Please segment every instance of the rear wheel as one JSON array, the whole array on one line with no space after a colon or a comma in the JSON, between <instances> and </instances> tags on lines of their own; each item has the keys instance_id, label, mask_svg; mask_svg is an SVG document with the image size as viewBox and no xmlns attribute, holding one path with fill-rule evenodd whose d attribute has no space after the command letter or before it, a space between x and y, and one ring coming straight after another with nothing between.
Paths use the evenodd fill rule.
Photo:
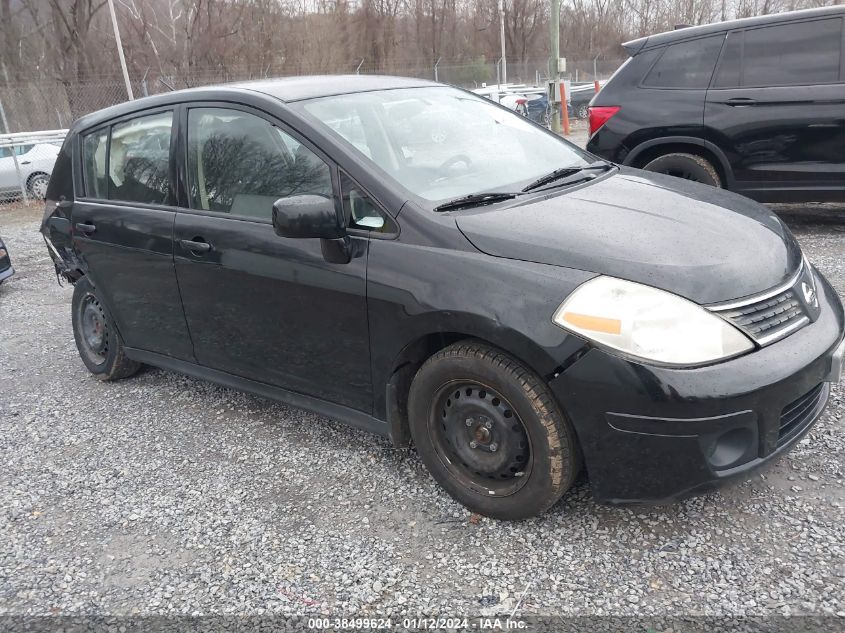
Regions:
<instances>
[{"instance_id":1,"label":"rear wheel","mask_svg":"<svg viewBox=\"0 0 845 633\"><path fill-rule=\"evenodd\" d=\"M588 104L585 103L578 106L577 110L577 114L578 118L583 119L587 119L589 115L589 109Z\"/></svg>"},{"instance_id":2,"label":"rear wheel","mask_svg":"<svg viewBox=\"0 0 845 633\"><path fill-rule=\"evenodd\" d=\"M537 515L552 506L572 484L580 466L574 433L545 383L532 372L510 356L485 344L467 341L455 344L437 353L420 368L411 385L409 412L411 432L421 458L433 476L451 496L474 512L499 519L521 519Z\"/></svg>"},{"instance_id":3,"label":"rear wheel","mask_svg":"<svg viewBox=\"0 0 845 633\"><path fill-rule=\"evenodd\" d=\"M649 161L643 168L646 170L669 175L692 181L717 187L721 187L721 180L714 166L706 159L698 155L686 153L670 153Z\"/></svg>"},{"instance_id":4,"label":"rear wheel","mask_svg":"<svg viewBox=\"0 0 845 633\"><path fill-rule=\"evenodd\" d=\"M126 357L122 341L115 325L97 290L85 276L75 283L72 305L72 322L75 340L81 358L90 372L100 380L107 381L116 380L130 376L138 371L140 364Z\"/></svg>"}]
</instances>

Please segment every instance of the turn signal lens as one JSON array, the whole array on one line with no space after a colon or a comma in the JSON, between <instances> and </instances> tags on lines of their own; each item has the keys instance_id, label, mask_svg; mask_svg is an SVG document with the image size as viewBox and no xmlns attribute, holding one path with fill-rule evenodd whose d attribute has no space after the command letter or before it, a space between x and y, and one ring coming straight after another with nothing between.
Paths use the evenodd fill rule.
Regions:
<instances>
[{"instance_id":1,"label":"turn signal lens","mask_svg":"<svg viewBox=\"0 0 845 633\"><path fill-rule=\"evenodd\" d=\"M565 312L562 317L565 322L575 327L596 332L601 332L611 334L621 334L621 329L622 323L620 320L581 314L573 312Z\"/></svg>"},{"instance_id":2,"label":"turn signal lens","mask_svg":"<svg viewBox=\"0 0 845 633\"><path fill-rule=\"evenodd\" d=\"M735 356L753 349L754 345L743 333L727 321L695 303L674 294L645 285L601 275L581 285L562 303L553 316L553 322L561 327L599 344L642 359L675 365L699 365Z\"/></svg>"},{"instance_id":3,"label":"turn signal lens","mask_svg":"<svg viewBox=\"0 0 845 633\"><path fill-rule=\"evenodd\" d=\"M8 254L5 248L0 248L0 259L6 258Z\"/></svg>"},{"instance_id":4,"label":"turn signal lens","mask_svg":"<svg viewBox=\"0 0 845 633\"><path fill-rule=\"evenodd\" d=\"M619 106L591 106L588 108L589 112L589 135L591 136L597 131L621 109Z\"/></svg>"}]
</instances>

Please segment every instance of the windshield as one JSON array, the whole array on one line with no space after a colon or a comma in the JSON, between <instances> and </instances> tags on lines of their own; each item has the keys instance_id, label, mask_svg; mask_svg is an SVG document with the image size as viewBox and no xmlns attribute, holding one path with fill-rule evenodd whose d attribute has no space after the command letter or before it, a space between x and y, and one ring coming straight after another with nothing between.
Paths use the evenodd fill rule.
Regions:
<instances>
[{"instance_id":1,"label":"windshield","mask_svg":"<svg viewBox=\"0 0 845 633\"><path fill-rule=\"evenodd\" d=\"M520 115L501 108L483 98L448 87L428 87L367 92L335 96L307 101L303 107L308 115L333 132L415 195L433 201L490 191L506 191L563 167L579 167L589 164L588 155L569 143L539 128Z\"/></svg>"}]
</instances>

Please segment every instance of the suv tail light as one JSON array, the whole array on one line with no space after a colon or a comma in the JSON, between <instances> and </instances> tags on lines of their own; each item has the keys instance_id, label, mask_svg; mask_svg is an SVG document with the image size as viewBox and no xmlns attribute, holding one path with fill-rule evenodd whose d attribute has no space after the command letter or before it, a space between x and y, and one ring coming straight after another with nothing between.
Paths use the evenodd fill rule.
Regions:
<instances>
[{"instance_id":1,"label":"suv tail light","mask_svg":"<svg viewBox=\"0 0 845 633\"><path fill-rule=\"evenodd\" d=\"M589 106L589 134L591 136L597 131L620 110L620 106Z\"/></svg>"}]
</instances>

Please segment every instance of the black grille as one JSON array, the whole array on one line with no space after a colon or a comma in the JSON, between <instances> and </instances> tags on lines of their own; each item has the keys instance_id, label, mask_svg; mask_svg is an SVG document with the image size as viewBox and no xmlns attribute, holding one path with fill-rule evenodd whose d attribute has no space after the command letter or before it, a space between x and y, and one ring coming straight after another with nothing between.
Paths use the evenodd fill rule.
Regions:
<instances>
[{"instance_id":1,"label":"black grille","mask_svg":"<svg viewBox=\"0 0 845 633\"><path fill-rule=\"evenodd\" d=\"M820 412L829 391L825 383L821 383L804 395L788 405L782 411L780 421L780 428L778 440L778 446L789 441L809 426L815 419Z\"/></svg>"},{"instance_id":2,"label":"black grille","mask_svg":"<svg viewBox=\"0 0 845 633\"><path fill-rule=\"evenodd\" d=\"M788 289L774 296L739 307L718 311L723 316L758 340L763 339L777 338L779 332L797 327L800 322L809 320L804 307L798 300L793 289Z\"/></svg>"}]
</instances>

